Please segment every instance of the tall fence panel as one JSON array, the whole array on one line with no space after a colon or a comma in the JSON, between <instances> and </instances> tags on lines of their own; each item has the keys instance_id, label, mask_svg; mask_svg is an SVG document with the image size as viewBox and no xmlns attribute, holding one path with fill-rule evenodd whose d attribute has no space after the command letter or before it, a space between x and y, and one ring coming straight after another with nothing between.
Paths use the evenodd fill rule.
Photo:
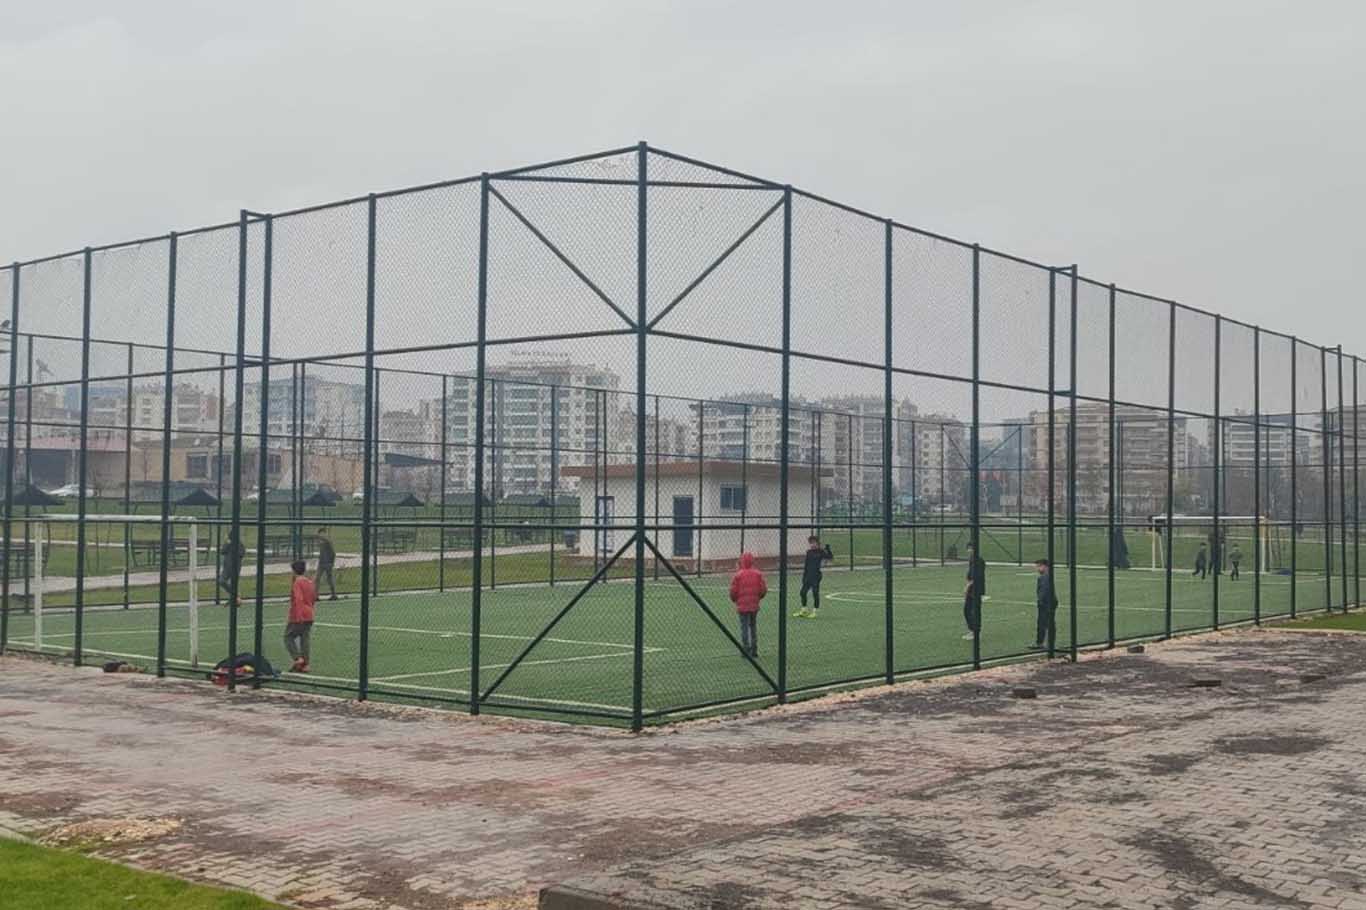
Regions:
<instances>
[{"instance_id":1,"label":"tall fence panel","mask_svg":"<svg viewBox=\"0 0 1366 910\"><path fill-rule=\"evenodd\" d=\"M0 271L4 307L4 569L0 584L0 647L60 654L76 662L119 659L161 673L201 675L238 656L281 672L219 676L231 688L250 683L633 727L788 700L839 688L1242 623L1357 605L1360 585L1360 360L1349 354L1085 277L1076 266L1040 263L929 233L767 180L643 145L282 213L241 212L231 223L13 265ZM289 605L299 565L322 598L308 627Z\"/></svg>"}]
</instances>

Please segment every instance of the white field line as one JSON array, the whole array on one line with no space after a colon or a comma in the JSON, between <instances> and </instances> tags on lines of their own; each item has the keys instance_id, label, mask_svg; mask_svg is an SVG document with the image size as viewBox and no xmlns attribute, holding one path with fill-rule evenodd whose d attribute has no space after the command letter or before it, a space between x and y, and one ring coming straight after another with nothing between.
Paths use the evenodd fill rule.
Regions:
<instances>
[{"instance_id":1,"label":"white field line","mask_svg":"<svg viewBox=\"0 0 1366 910\"><path fill-rule=\"evenodd\" d=\"M381 626L371 625L371 632L392 632L405 634L434 635L441 638L472 637L472 633L460 631L444 632L440 630ZM633 645L613 642L546 637L542 641L562 644L621 649L625 653L633 652ZM156 629L105 630L99 631L83 630L82 637L152 634ZM527 642L533 639L533 635L516 635L489 633L482 633L480 638ZM314 622L315 627L359 630L360 626L351 624ZM200 633L229 631L229 627L200 626ZM75 632L45 633L44 637L75 638ZM286 623L276 621L263 624L263 628L284 628ZM167 634L188 634L189 628L168 628ZM250 631L253 627L248 623L239 627L239 632Z\"/></svg>"},{"instance_id":2,"label":"white field line","mask_svg":"<svg viewBox=\"0 0 1366 910\"><path fill-rule=\"evenodd\" d=\"M524 660L517 666L542 665L553 665L584 661L628 657L632 655L630 651L600 654L561 658L550 658L534 660ZM472 668L467 666L445 670L403 674L381 677L372 677L372 682L383 682L424 677L469 673ZM481 671L501 669L512 666L511 662L494 664L481 664ZM645 648L644 653L659 653L665 650L661 648Z\"/></svg>"}]
</instances>

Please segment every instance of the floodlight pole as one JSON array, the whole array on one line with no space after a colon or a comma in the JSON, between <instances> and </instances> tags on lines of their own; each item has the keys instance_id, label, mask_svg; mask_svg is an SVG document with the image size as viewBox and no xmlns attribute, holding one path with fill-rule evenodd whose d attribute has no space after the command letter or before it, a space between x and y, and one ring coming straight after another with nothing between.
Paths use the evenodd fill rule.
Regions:
<instances>
[{"instance_id":1,"label":"floodlight pole","mask_svg":"<svg viewBox=\"0 0 1366 910\"><path fill-rule=\"evenodd\" d=\"M173 231L168 238L168 281L166 337L163 384L163 414L161 463L160 530L160 557L159 564L156 669L158 677L164 677L166 660L168 578L168 555L172 546L172 530L170 522L170 483L174 404L173 388L174 378L175 324L178 236ZM192 541L190 565L194 563L194 551L197 541ZM192 588L195 583L192 570L189 583Z\"/></svg>"}]
</instances>

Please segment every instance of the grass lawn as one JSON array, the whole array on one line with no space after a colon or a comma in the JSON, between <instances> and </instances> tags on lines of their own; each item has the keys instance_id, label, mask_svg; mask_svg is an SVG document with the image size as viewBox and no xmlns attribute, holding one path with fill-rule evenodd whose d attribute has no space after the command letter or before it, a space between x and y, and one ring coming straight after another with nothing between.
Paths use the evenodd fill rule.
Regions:
<instances>
[{"instance_id":1,"label":"grass lawn","mask_svg":"<svg viewBox=\"0 0 1366 910\"><path fill-rule=\"evenodd\" d=\"M1366 611L1357 611L1346 614L1338 613L1323 615L1295 623L1294 628L1317 629L1328 629L1354 631L1366 633Z\"/></svg>"},{"instance_id":2,"label":"grass lawn","mask_svg":"<svg viewBox=\"0 0 1366 910\"><path fill-rule=\"evenodd\" d=\"M280 906L246 893L227 891L193 884L165 876L143 872L76 853L0 838L0 890L6 910L129 910L269 910Z\"/></svg>"}]
</instances>

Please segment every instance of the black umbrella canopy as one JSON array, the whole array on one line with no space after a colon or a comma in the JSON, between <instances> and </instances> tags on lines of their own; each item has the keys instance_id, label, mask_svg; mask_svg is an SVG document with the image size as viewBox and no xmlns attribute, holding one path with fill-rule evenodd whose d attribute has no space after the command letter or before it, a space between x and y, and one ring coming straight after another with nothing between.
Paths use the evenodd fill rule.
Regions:
<instances>
[{"instance_id":1,"label":"black umbrella canopy","mask_svg":"<svg viewBox=\"0 0 1366 910\"><path fill-rule=\"evenodd\" d=\"M329 490L319 489L302 501L302 505L306 507L331 507L337 505L340 501L341 497L334 492Z\"/></svg>"},{"instance_id":2,"label":"black umbrella canopy","mask_svg":"<svg viewBox=\"0 0 1366 910\"><path fill-rule=\"evenodd\" d=\"M219 504L219 499L212 494L202 488L197 488L175 502L177 507L212 507Z\"/></svg>"}]
</instances>

